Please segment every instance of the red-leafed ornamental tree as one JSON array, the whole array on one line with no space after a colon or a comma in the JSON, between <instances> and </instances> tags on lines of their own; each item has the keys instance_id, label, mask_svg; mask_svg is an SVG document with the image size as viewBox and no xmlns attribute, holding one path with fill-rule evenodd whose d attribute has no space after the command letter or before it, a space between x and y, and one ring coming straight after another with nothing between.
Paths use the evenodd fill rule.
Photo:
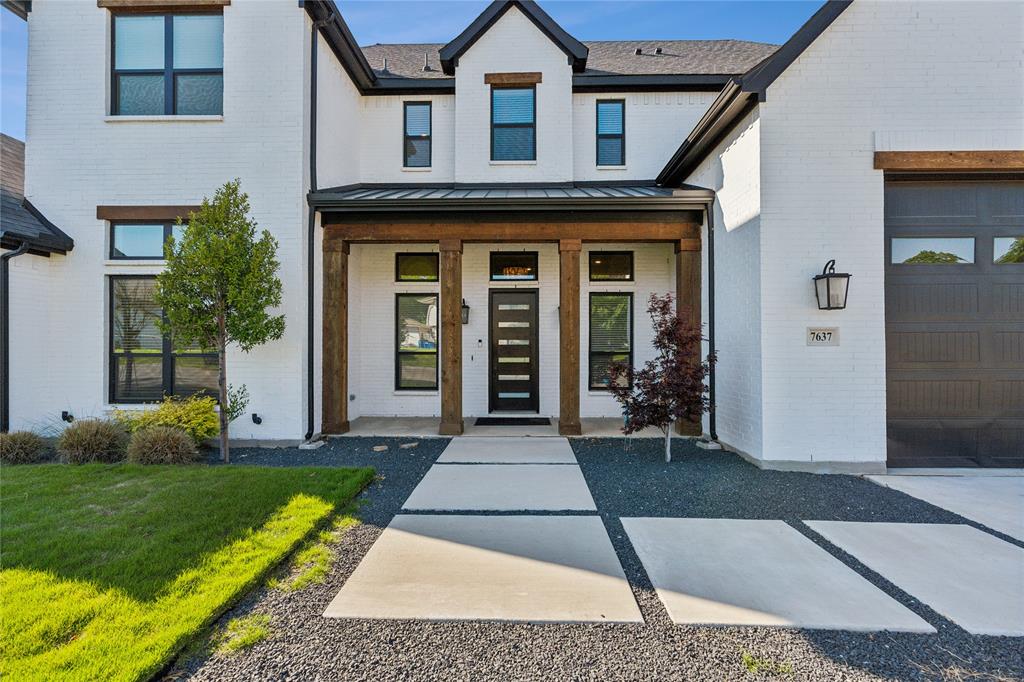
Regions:
<instances>
[{"instance_id":1,"label":"red-leafed ornamental tree","mask_svg":"<svg viewBox=\"0 0 1024 682\"><path fill-rule=\"evenodd\" d=\"M657 352L657 357L649 361L639 371L623 363L613 364L610 369L611 376L610 391L623 408L625 419L623 433L628 435L652 425L665 433L665 462L671 462L671 436L675 421L697 419L710 408L705 382L713 357L701 360L702 329L690 324L684 316L677 313L671 293L661 296L652 294L648 302L647 311L651 318L654 331L653 346Z\"/></svg>"}]
</instances>

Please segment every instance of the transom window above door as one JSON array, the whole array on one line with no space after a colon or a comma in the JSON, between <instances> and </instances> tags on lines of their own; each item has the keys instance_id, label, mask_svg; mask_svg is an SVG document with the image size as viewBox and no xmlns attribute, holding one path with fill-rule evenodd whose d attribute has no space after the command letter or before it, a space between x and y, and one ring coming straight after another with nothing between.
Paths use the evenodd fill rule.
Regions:
<instances>
[{"instance_id":1,"label":"transom window above door","mask_svg":"<svg viewBox=\"0 0 1024 682\"><path fill-rule=\"evenodd\" d=\"M490 281L536 281L538 277L538 252L492 252L490 256Z\"/></svg>"},{"instance_id":2,"label":"transom window above door","mask_svg":"<svg viewBox=\"0 0 1024 682\"><path fill-rule=\"evenodd\" d=\"M491 87L491 161L536 161L535 87Z\"/></svg>"},{"instance_id":3,"label":"transom window above door","mask_svg":"<svg viewBox=\"0 0 1024 682\"><path fill-rule=\"evenodd\" d=\"M218 115L223 114L223 14L131 15L113 15L112 30L111 114L118 115Z\"/></svg>"},{"instance_id":4,"label":"transom window above door","mask_svg":"<svg viewBox=\"0 0 1024 682\"><path fill-rule=\"evenodd\" d=\"M439 278L439 254L432 252L426 253L396 253L396 282L437 282Z\"/></svg>"}]
</instances>

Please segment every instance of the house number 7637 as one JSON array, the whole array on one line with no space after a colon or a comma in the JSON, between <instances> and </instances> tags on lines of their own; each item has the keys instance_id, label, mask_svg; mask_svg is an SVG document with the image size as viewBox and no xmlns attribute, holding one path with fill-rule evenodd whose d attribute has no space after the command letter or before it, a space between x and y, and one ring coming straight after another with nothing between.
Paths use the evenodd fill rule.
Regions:
<instances>
[{"instance_id":1,"label":"house number 7637","mask_svg":"<svg viewBox=\"0 0 1024 682\"><path fill-rule=\"evenodd\" d=\"M839 345L839 339L838 328L807 328L807 345L828 346Z\"/></svg>"}]
</instances>

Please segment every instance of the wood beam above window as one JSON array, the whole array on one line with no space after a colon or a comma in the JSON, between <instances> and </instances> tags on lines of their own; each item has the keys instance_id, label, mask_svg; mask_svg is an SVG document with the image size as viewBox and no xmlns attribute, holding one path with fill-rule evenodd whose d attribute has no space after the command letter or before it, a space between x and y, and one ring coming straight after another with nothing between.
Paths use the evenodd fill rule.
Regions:
<instances>
[{"instance_id":1,"label":"wood beam above window","mask_svg":"<svg viewBox=\"0 0 1024 682\"><path fill-rule=\"evenodd\" d=\"M191 10L208 11L220 9L231 4L231 0L97 0L97 7L105 9L115 10L119 12L178 12Z\"/></svg>"},{"instance_id":2,"label":"wood beam above window","mask_svg":"<svg viewBox=\"0 0 1024 682\"><path fill-rule=\"evenodd\" d=\"M170 205L152 206L127 206L97 205L96 216L98 220L125 221L144 220L167 221L173 221L180 217L187 222L190 213L198 212L202 208L198 205L182 205L174 206Z\"/></svg>"},{"instance_id":3,"label":"wood beam above window","mask_svg":"<svg viewBox=\"0 0 1024 682\"><path fill-rule=\"evenodd\" d=\"M484 83L489 85L506 86L525 86L534 85L542 82L542 72L508 72L506 73L489 73L484 75Z\"/></svg>"},{"instance_id":4,"label":"wood beam above window","mask_svg":"<svg viewBox=\"0 0 1024 682\"><path fill-rule=\"evenodd\" d=\"M991 151L875 151L874 156L874 168L889 171L929 172L986 171L1024 171L1024 150Z\"/></svg>"}]
</instances>

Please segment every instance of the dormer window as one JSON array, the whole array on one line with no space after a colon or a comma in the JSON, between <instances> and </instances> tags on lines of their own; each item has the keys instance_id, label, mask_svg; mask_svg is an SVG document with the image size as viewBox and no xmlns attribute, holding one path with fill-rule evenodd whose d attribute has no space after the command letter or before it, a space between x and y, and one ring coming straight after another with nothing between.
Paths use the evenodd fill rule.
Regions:
<instances>
[{"instance_id":1,"label":"dormer window","mask_svg":"<svg viewBox=\"0 0 1024 682\"><path fill-rule=\"evenodd\" d=\"M404 107L404 157L403 166L407 168L429 168L431 164L431 102L405 102Z\"/></svg>"},{"instance_id":2,"label":"dormer window","mask_svg":"<svg viewBox=\"0 0 1024 682\"><path fill-rule=\"evenodd\" d=\"M625 166L624 119L625 100L598 100L596 116L596 162L598 166Z\"/></svg>"},{"instance_id":3,"label":"dormer window","mask_svg":"<svg viewBox=\"0 0 1024 682\"><path fill-rule=\"evenodd\" d=\"M181 15L131 15L113 16L112 59L112 115L220 115L223 111L223 16L219 14Z\"/></svg>"},{"instance_id":4,"label":"dormer window","mask_svg":"<svg viewBox=\"0 0 1024 682\"><path fill-rule=\"evenodd\" d=\"M491 161L536 161L535 87L502 87L492 86L491 95Z\"/></svg>"}]
</instances>

